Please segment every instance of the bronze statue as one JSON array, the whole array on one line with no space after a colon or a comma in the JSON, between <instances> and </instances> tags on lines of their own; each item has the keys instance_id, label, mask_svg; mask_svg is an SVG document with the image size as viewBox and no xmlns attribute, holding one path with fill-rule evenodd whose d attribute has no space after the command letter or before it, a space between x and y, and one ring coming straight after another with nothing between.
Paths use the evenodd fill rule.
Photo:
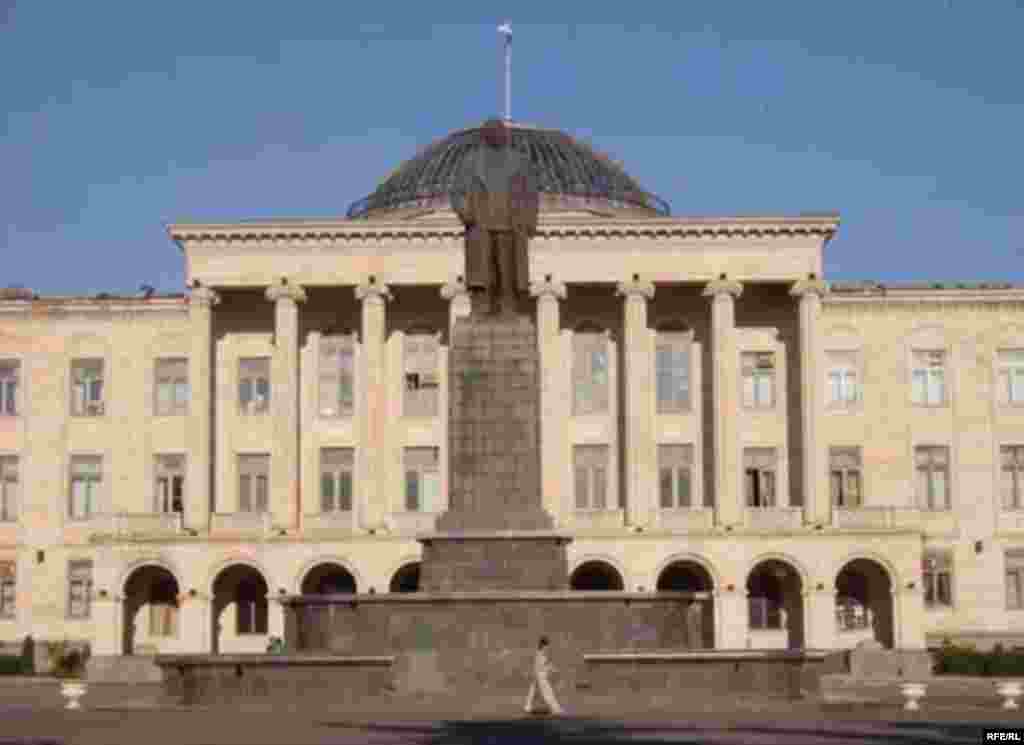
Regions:
<instances>
[{"instance_id":1,"label":"bronze statue","mask_svg":"<svg viewBox=\"0 0 1024 745\"><path fill-rule=\"evenodd\" d=\"M528 156L511 147L511 132L501 120L489 120L482 128L483 145L467 156L458 173L451 195L452 206L465 225L466 283L471 295L473 315L489 312L507 314L516 312L519 299L528 292L529 273L528 240L536 234L539 200L535 170Z\"/></svg>"}]
</instances>

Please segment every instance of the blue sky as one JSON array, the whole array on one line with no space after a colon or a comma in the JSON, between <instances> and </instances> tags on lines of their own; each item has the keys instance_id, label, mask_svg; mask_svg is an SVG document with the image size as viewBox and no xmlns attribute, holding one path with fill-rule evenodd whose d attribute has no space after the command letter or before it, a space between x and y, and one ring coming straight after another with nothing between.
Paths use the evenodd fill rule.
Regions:
<instances>
[{"instance_id":1,"label":"blue sky","mask_svg":"<svg viewBox=\"0 0 1024 745\"><path fill-rule=\"evenodd\" d=\"M843 220L839 235L826 247L826 274L831 279L930 280L978 279L1024 282L1024 137L1024 44L1024 0L948 0L765 2L724 0L635 6L582 5L522 2L508 6L514 30L513 118L569 131L620 160L641 183L670 202L675 215L793 214L838 210ZM183 259L162 228L166 222L338 216L423 144L500 111L500 6L458 2L422 4L200 2L193 0L84 3L0 0L0 105L5 110L0 138L0 285L20 283L44 294L133 292L144 282L168 293L183 289Z\"/></svg>"}]
</instances>

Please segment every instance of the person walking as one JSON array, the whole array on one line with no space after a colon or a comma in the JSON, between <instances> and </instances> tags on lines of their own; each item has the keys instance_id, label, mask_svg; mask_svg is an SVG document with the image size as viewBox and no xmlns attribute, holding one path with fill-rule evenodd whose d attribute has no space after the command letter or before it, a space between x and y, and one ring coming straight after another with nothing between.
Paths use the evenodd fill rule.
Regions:
<instances>
[{"instance_id":1,"label":"person walking","mask_svg":"<svg viewBox=\"0 0 1024 745\"><path fill-rule=\"evenodd\" d=\"M561 715L564 711L555 697L553 689L549 680L549 675L558 671L547 658L547 648L550 642L546 636L542 636L539 641L538 648L534 658L532 679L524 709L527 714L537 713L534 710L535 697L539 693L547 709L547 713Z\"/></svg>"}]
</instances>

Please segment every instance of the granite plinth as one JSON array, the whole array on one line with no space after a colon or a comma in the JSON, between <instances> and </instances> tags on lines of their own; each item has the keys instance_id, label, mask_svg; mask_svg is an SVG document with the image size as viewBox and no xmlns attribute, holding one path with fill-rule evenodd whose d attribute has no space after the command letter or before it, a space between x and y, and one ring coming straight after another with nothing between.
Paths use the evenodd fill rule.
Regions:
<instances>
[{"instance_id":1,"label":"granite plinth","mask_svg":"<svg viewBox=\"0 0 1024 745\"><path fill-rule=\"evenodd\" d=\"M568 562L565 549L570 537L550 532L517 531L513 534L473 533L434 534L420 537L423 548L420 582L421 590L430 593L456 592L469 589L477 591L496 590L562 590L568 587Z\"/></svg>"}]
</instances>

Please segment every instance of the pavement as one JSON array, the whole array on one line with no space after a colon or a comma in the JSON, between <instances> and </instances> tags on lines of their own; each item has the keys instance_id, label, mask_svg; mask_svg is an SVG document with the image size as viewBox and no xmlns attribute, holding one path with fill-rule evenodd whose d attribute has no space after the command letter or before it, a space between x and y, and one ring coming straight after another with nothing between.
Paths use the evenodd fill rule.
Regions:
<instances>
[{"instance_id":1,"label":"pavement","mask_svg":"<svg viewBox=\"0 0 1024 745\"><path fill-rule=\"evenodd\" d=\"M148 745L392 745L405 744L442 745L557 742L597 744L712 743L719 745L841 745L857 743L981 743L984 727L1008 726L1024 728L1024 713L1002 711L996 703L985 705L922 702L922 712L906 713L896 704L834 705L811 699L799 700L745 697L694 698L692 694L664 695L653 698L627 692L605 693L561 692L560 699L569 714L561 717L534 717L521 712L525 693L493 693L457 696L398 696L366 698L354 706L339 706L321 710L292 710L267 704L230 708L187 708L165 703L157 686L91 683L81 711L65 711L55 681L30 685L0 686L0 745L119 745L125 743Z\"/></svg>"}]
</instances>

